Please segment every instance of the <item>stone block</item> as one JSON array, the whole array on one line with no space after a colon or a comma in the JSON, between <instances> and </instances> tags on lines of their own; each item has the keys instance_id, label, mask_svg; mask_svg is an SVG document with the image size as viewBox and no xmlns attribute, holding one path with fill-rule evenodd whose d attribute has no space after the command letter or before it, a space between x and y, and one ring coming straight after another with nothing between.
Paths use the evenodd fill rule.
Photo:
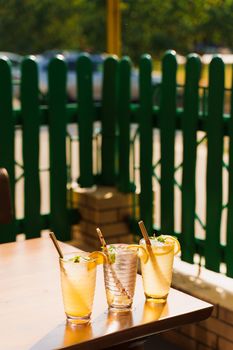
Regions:
<instances>
[{"instance_id":1,"label":"stone block","mask_svg":"<svg viewBox=\"0 0 233 350\"><path fill-rule=\"evenodd\" d=\"M97 235L98 234L91 236L87 233L88 232L82 231L82 226L80 225L75 225L77 226L73 227L72 234L72 241L68 243L79 248L80 249L87 251L99 250L101 249L101 245ZM109 237L106 238L108 244L121 243L130 244L134 243L134 238L132 234L126 233L128 234L123 234L115 236Z\"/></svg>"},{"instance_id":2,"label":"stone block","mask_svg":"<svg viewBox=\"0 0 233 350\"><path fill-rule=\"evenodd\" d=\"M98 237L96 230L97 226L101 229L108 244L111 243L126 243L128 244L133 243L133 236L130 232L130 228L127 220L132 212L132 203L138 200L138 195L120 193L115 187L101 187L94 187L91 189L82 189L78 187L73 188L73 202L76 204L81 216L81 220L78 226L78 230L75 231L73 235L73 240L84 246L91 247L91 249L96 249L100 247Z\"/></svg>"},{"instance_id":3,"label":"stone block","mask_svg":"<svg viewBox=\"0 0 233 350\"><path fill-rule=\"evenodd\" d=\"M100 250L100 243L98 239L93 237L88 236L86 233L81 231L79 225L77 225L72 231L72 245L73 245L78 248L85 251L89 251Z\"/></svg>"},{"instance_id":4,"label":"stone block","mask_svg":"<svg viewBox=\"0 0 233 350\"><path fill-rule=\"evenodd\" d=\"M105 238L112 237L117 237L123 235L129 234L129 228L127 223L121 222L118 222L114 223L106 224L102 224L101 223L100 228L102 231ZM97 237L96 229L96 225L88 222L85 222L85 229L83 228L81 229L82 231L87 233L88 235L93 237Z\"/></svg>"},{"instance_id":5,"label":"stone block","mask_svg":"<svg viewBox=\"0 0 233 350\"><path fill-rule=\"evenodd\" d=\"M217 343L217 336L215 333L208 331L205 329L199 326L197 325L199 324L188 324L190 325L186 325L180 328L180 331L184 334L198 341L203 344L215 349L216 349Z\"/></svg>"},{"instance_id":6,"label":"stone block","mask_svg":"<svg viewBox=\"0 0 233 350\"><path fill-rule=\"evenodd\" d=\"M106 187L102 186L100 187L94 187L90 189L83 189L79 187L73 188L73 202L75 205L82 205L87 206L90 208L102 210L105 209L115 208L119 208L133 205L133 201L132 194L128 193L127 194L119 192L115 187Z\"/></svg>"},{"instance_id":7,"label":"stone block","mask_svg":"<svg viewBox=\"0 0 233 350\"><path fill-rule=\"evenodd\" d=\"M225 309L227 308L219 307L219 319L233 326L233 311L229 310Z\"/></svg>"},{"instance_id":8,"label":"stone block","mask_svg":"<svg viewBox=\"0 0 233 350\"><path fill-rule=\"evenodd\" d=\"M211 317L206 320L200 322L200 325L205 328L214 333L225 338L230 341L233 342L233 330L232 326L229 325L224 322L220 321L220 320L213 317Z\"/></svg>"},{"instance_id":9,"label":"stone block","mask_svg":"<svg viewBox=\"0 0 233 350\"><path fill-rule=\"evenodd\" d=\"M233 350L233 342L231 342L221 337L219 337L218 348L220 350Z\"/></svg>"},{"instance_id":10,"label":"stone block","mask_svg":"<svg viewBox=\"0 0 233 350\"><path fill-rule=\"evenodd\" d=\"M216 350L216 348L212 348L208 346L202 344L198 344L197 346L197 350Z\"/></svg>"},{"instance_id":11,"label":"stone block","mask_svg":"<svg viewBox=\"0 0 233 350\"><path fill-rule=\"evenodd\" d=\"M97 188L98 187L94 186L90 188L81 188L77 186L76 186L71 187L70 191L72 191L72 200L73 206L74 208L78 208L80 206L86 206L87 204L87 199L90 194L91 193L95 192Z\"/></svg>"},{"instance_id":12,"label":"stone block","mask_svg":"<svg viewBox=\"0 0 233 350\"><path fill-rule=\"evenodd\" d=\"M189 337L186 336L186 335L176 332L178 331L172 330L161 334L162 338L163 338L175 345L179 347L179 349L184 350L197 350L197 342Z\"/></svg>"},{"instance_id":13,"label":"stone block","mask_svg":"<svg viewBox=\"0 0 233 350\"><path fill-rule=\"evenodd\" d=\"M119 208L132 205L131 197L130 194L125 194L119 193L111 189L107 190L100 191L92 195L88 196L87 205L92 208L101 210L106 209L114 208Z\"/></svg>"},{"instance_id":14,"label":"stone block","mask_svg":"<svg viewBox=\"0 0 233 350\"><path fill-rule=\"evenodd\" d=\"M82 219L86 221L94 224L98 226L98 225L108 223L117 222L118 220L118 215L117 210L111 209L113 210L106 210L102 211L96 210L86 207L80 206L79 209L81 216Z\"/></svg>"},{"instance_id":15,"label":"stone block","mask_svg":"<svg viewBox=\"0 0 233 350\"><path fill-rule=\"evenodd\" d=\"M133 206L131 206L127 207L120 208L117 210L118 220L120 221L128 219L128 217L129 217L133 216L134 212L133 212L135 209L135 216L136 218L140 217L140 210L138 206L134 209Z\"/></svg>"},{"instance_id":16,"label":"stone block","mask_svg":"<svg viewBox=\"0 0 233 350\"><path fill-rule=\"evenodd\" d=\"M121 243L129 244L133 244L134 242L134 238L132 234L128 234L124 235L120 235L116 237L109 237L108 242L108 244Z\"/></svg>"}]
</instances>

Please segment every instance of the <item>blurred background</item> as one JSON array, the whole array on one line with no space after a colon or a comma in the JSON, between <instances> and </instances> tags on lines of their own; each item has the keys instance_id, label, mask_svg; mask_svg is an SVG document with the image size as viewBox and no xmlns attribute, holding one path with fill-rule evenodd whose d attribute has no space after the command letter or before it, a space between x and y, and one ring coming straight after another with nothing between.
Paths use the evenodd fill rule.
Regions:
<instances>
[{"instance_id":1,"label":"blurred background","mask_svg":"<svg viewBox=\"0 0 233 350\"><path fill-rule=\"evenodd\" d=\"M55 2L50 0L0 0L0 56L7 56L11 62L14 85L14 108L20 107L20 68L22 60L25 55L35 55L37 60L39 72L39 84L41 102L46 104L46 94L48 90L48 64L53 56L57 54L62 54L67 63L68 74L67 85L68 98L69 102L75 102L76 96L76 61L80 54L84 52L90 53L93 66L94 100L101 100L103 63L108 51L108 0L102 0L89 1L85 0L59 0ZM138 77L137 70L140 58L143 53L149 53L153 60L153 71L152 80L154 87L161 82L161 68L162 56L167 49L172 49L176 51L178 64L177 75L177 84L184 85L186 55L192 52L199 53L202 62L200 86L208 86L208 66L213 56L220 53L225 65L225 88L231 88L233 56L232 52L233 34L233 0L181 0L177 1L169 0L122 0L118 2L120 7L118 56L128 55L133 62L134 68L131 74L131 99L138 102ZM204 141L200 146L197 176L198 195L197 200L197 211L204 221L205 203L205 177L203 171L206 158L206 145ZM48 152L48 131L42 128L40 135L41 141L40 164L43 169L48 169L49 165ZM18 204L16 208L16 217L23 217L23 180L21 167L16 166L16 173L19 178L16 189ZM42 213L49 213L49 174L43 171L42 200ZM16 130L16 155L17 163L22 164L22 145L21 130ZM181 133L176 132L176 164L180 163L182 158ZM226 90L224 108L225 114L230 112L230 94ZM179 214L181 201L180 193L175 195ZM156 209L155 221L159 225L160 214L158 205ZM196 235L204 237L204 230L198 226ZM73 152L74 169L78 169L76 153ZM176 215L175 227L180 228L180 215ZM71 128L70 133L76 137L77 132L76 128ZM75 172L71 175L73 180L77 179L79 174ZM159 141L157 137L155 148L159 150ZM224 200L227 195L227 188L224 187ZM225 243L225 234L222 234L222 242ZM224 150L228 150L228 144L224 144ZM225 219L221 230L225 231ZM224 185L228 182L224 174ZM224 159L229 155L224 151ZM181 174L176 175L181 179ZM158 193L160 188L155 188Z\"/></svg>"},{"instance_id":2,"label":"blurred background","mask_svg":"<svg viewBox=\"0 0 233 350\"><path fill-rule=\"evenodd\" d=\"M177 1L169 0L162 1L158 0L149 1L145 0L122 0L120 4L121 18L120 28L121 36L120 54L130 56L136 66L142 53L146 52L152 55L154 62L154 71L160 71L160 58L166 49L174 49L180 55L178 77L178 82L182 84L184 77L183 70L184 56L188 53L195 51L201 55L204 65L202 69L202 79L205 84L208 76L206 66L210 61L212 54L219 53L223 54L225 63L228 63L226 71L226 87L230 86L231 80L229 70L232 62L233 24L233 0L181 0ZM52 53L63 51L86 51L92 53L102 53L106 52L107 33L106 29L107 21L107 4L106 0L89 1L85 0L58 0L54 2L50 0L12 0L6 1L2 0L0 8L0 51L16 53L20 55L35 54L48 55Z\"/></svg>"}]
</instances>

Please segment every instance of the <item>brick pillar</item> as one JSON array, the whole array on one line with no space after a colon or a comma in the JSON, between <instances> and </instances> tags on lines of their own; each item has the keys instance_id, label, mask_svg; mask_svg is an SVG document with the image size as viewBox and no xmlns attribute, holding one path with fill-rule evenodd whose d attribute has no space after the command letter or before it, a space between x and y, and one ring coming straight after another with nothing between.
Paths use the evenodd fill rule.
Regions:
<instances>
[{"instance_id":1,"label":"brick pillar","mask_svg":"<svg viewBox=\"0 0 233 350\"><path fill-rule=\"evenodd\" d=\"M73 190L73 206L78 208L81 215L81 222L73 228L72 244L83 250L90 251L100 249L100 243L96 231L96 226L101 229L108 244L113 243L133 243L133 236L129 229L128 218L132 212L133 198L133 194L128 194L120 193L115 187L94 187L91 189L83 189L78 187Z\"/></svg>"}]
</instances>

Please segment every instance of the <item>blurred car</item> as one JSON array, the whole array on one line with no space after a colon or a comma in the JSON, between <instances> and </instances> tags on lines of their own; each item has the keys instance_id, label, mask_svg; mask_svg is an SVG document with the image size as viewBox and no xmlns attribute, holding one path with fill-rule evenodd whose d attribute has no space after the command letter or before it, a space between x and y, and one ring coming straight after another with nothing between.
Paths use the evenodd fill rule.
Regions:
<instances>
[{"instance_id":1,"label":"blurred car","mask_svg":"<svg viewBox=\"0 0 233 350\"><path fill-rule=\"evenodd\" d=\"M40 91L45 97L48 90L48 66L51 59L60 53L62 55L67 64L67 96L70 101L75 101L77 97L76 86L76 62L82 53L74 51L49 51L37 56L37 60L39 68L39 79ZM90 54L90 58L92 62L93 66L93 97L95 101L101 100L102 96L103 70L104 59L108 56L105 54ZM139 97L139 73L137 69L132 69L131 74L131 101L138 101ZM152 84L153 88L158 85L161 81L161 75L153 72L152 77Z\"/></svg>"},{"instance_id":2,"label":"blurred car","mask_svg":"<svg viewBox=\"0 0 233 350\"><path fill-rule=\"evenodd\" d=\"M23 56L20 55L15 53L9 52L2 52L1 50L0 54L0 58L8 58L11 64L11 66L13 78L19 79L20 77L20 66L23 59Z\"/></svg>"},{"instance_id":3,"label":"blurred car","mask_svg":"<svg viewBox=\"0 0 233 350\"><path fill-rule=\"evenodd\" d=\"M21 63L23 59L23 56L20 55L15 53L9 52L5 52L1 51L0 54L0 58L3 59L8 59L10 62L11 66L11 70L13 82L13 95L14 97L18 97L19 96L20 82L20 71Z\"/></svg>"},{"instance_id":4,"label":"blurred car","mask_svg":"<svg viewBox=\"0 0 233 350\"><path fill-rule=\"evenodd\" d=\"M39 72L39 89L43 96L46 96L48 89L48 67L50 60L54 57L58 55L62 55L67 65L67 96L70 101L74 101L77 99L76 86L76 63L78 58L80 57L81 53L73 51L49 51L44 54L36 56L38 64ZM104 55L99 55L90 55L90 58L93 64L93 95L95 100L100 100L101 96L102 80L102 72L104 59Z\"/></svg>"},{"instance_id":5,"label":"blurred car","mask_svg":"<svg viewBox=\"0 0 233 350\"><path fill-rule=\"evenodd\" d=\"M76 62L82 53L75 51L50 50L35 56L38 66L40 99L42 103L47 103L48 83L48 65L52 58L61 54L67 64L67 96L69 101L76 101L77 97L76 86ZM95 101L100 101L102 97L103 71L104 60L108 56L105 54L89 54L93 65L93 97ZM0 52L0 58L7 58L11 61L13 84L13 96L18 99L20 95L21 64L24 56L9 52ZM139 71L134 68L131 71L131 101L138 101L139 97ZM161 81L161 75L153 72L152 77L152 82L153 90L157 91L156 89L159 85Z\"/></svg>"}]
</instances>

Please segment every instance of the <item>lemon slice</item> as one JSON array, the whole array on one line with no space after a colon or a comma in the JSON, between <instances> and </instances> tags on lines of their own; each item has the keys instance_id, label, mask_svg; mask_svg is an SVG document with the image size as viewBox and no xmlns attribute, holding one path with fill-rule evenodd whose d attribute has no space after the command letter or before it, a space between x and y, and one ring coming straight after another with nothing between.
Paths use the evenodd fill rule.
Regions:
<instances>
[{"instance_id":1,"label":"lemon slice","mask_svg":"<svg viewBox=\"0 0 233 350\"><path fill-rule=\"evenodd\" d=\"M157 256L160 256L168 254L175 249L172 247L174 246L170 247L165 247L167 246L163 247L162 246L161 251L159 248L155 250L153 250L153 254Z\"/></svg>"},{"instance_id":2,"label":"lemon slice","mask_svg":"<svg viewBox=\"0 0 233 350\"><path fill-rule=\"evenodd\" d=\"M94 259L96 264L99 265L99 264L103 264L107 262L107 258L104 252L99 251L95 251L91 253L88 256L88 258Z\"/></svg>"},{"instance_id":3,"label":"lemon slice","mask_svg":"<svg viewBox=\"0 0 233 350\"><path fill-rule=\"evenodd\" d=\"M181 250L180 244L177 238L174 237L169 235L162 235L162 236L165 240L166 243L170 242L174 243L174 255L177 255Z\"/></svg>"},{"instance_id":4,"label":"lemon slice","mask_svg":"<svg viewBox=\"0 0 233 350\"><path fill-rule=\"evenodd\" d=\"M138 252L138 256L142 261L145 265L147 262L149 257L147 252L145 248L144 247L140 245L133 244L126 247L129 249L136 250L137 248Z\"/></svg>"}]
</instances>

